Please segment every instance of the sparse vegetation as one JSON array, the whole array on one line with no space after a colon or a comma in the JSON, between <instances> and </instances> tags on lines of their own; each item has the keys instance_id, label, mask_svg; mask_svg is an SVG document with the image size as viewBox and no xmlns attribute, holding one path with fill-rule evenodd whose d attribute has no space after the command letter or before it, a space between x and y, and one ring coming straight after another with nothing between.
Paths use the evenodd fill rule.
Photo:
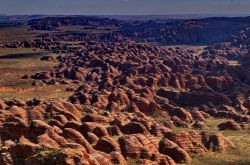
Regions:
<instances>
[{"instance_id":1,"label":"sparse vegetation","mask_svg":"<svg viewBox=\"0 0 250 165\"><path fill-rule=\"evenodd\" d=\"M224 136L234 143L236 147L235 149L228 151L224 153L219 153L209 152L204 155L199 156L195 156L193 159L193 165L201 165L199 164L210 165L212 164L217 165L246 165L250 164L250 159L249 155L250 151L250 145L249 147L250 141L250 131L248 130L246 131L242 131L236 132L226 131L222 132Z\"/></svg>"},{"instance_id":2,"label":"sparse vegetation","mask_svg":"<svg viewBox=\"0 0 250 165\"><path fill-rule=\"evenodd\" d=\"M192 155L193 161L191 165L212 165L210 164L217 165L247 165L250 163L250 159L249 155L250 151L250 145L249 147L250 141L250 130L248 129L249 130L233 131L221 131L222 134L228 139L232 142L233 142L236 147L236 148L231 150L224 153L212 152L210 151L203 155ZM227 119L210 118L205 121L205 122L208 127L207 131L215 133L218 132L218 124L229 120ZM187 129L188 128L176 128L172 130L175 131L188 131L192 130L191 128Z\"/></svg>"},{"instance_id":3,"label":"sparse vegetation","mask_svg":"<svg viewBox=\"0 0 250 165\"><path fill-rule=\"evenodd\" d=\"M37 32L29 31L28 32L28 27L26 26L21 26L19 27L8 27L0 28L0 42L6 42L21 41L33 39L37 34Z\"/></svg>"},{"instance_id":4,"label":"sparse vegetation","mask_svg":"<svg viewBox=\"0 0 250 165\"><path fill-rule=\"evenodd\" d=\"M51 99L59 99L66 100L72 93L66 91L67 85L60 85L60 84L53 86L46 85L44 86L31 86L32 80L30 79L22 79L22 75L31 75L41 71L48 71L52 69L56 63L52 61L40 61L40 57L48 53L40 50L28 49L18 48L20 49L9 49L3 48L5 49L0 49L0 75L1 75L0 80L0 98L11 98L30 99L34 98ZM2 59L1 57L6 57Z\"/></svg>"},{"instance_id":5,"label":"sparse vegetation","mask_svg":"<svg viewBox=\"0 0 250 165\"><path fill-rule=\"evenodd\" d=\"M58 155L60 152L58 149L52 148L51 149L39 152L38 154L40 154L44 156L52 157Z\"/></svg>"}]
</instances>

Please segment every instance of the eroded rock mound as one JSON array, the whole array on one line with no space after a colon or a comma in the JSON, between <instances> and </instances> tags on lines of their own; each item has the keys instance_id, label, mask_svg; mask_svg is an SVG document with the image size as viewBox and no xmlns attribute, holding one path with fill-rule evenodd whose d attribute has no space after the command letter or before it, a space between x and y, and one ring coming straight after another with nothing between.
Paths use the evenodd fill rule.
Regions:
<instances>
[{"instance_id":1,"label":"eroded rock mound","mask_svg":"<svg viewBox=\"0 0 250 165\"><path fill-rule=\"evenodd\" d=\"M55 85L59 84L69 86L72 94L67 101L56 101L35 99L27 101L16 99L11 100L5 99L0 100L0 162L4 164L16 164L20 163L29 165L34 164L82 164L91 165L128 164L130 159L137 160L137 164L145 164L174 165L178 163L192 163L191 155L209 152L225 152L235 146L220 133L208 133L210 125L205 120L217 118L224 118L231 120L218 125L219 130L236 130L246 129L250 122L249 79L249 62L247 40L249 30L244 30L233 42L210 46L200 50L191 50L179 47L167 48L145 43L135 43L118 32L101 34L88 34L81 32L59 32L60 26L77 25L88 25L90 29L98 30L98 26L121 27L121 22L109 19L77 17L63 18L47 18L30 21L31 29L58 30L57 33L40 34L34 41L25 41L8 46L15 47L34 47L43 49L59 54L56 58L49 56L43 56L41 60L58 62L51 71L42 71L33 75L24 75L24 79L34 79L33 86ZM193 30L191 35L184 35L183 41L193 42ZM245 62L238 66L232 66L231 60L240 60ZM175 131L175 126L184 129L197 129L194 131ZM171 32L168 37L180 35L171 29L164 29ZM173 39L162 37L158 37L165 42ZM198 21L191 22L187 21L180 25L192 24ZM147 41L156 41L153 37ZM182 38L176 38L177 43ZM234 44L234 48L227 47ZM123 34L127 37L132 34ZM238 42L244 43L241 47ZM142 36L139 31L137 36ZM128 29L128 33L134 30ZM190 32L190 28L185 30ZM75 42L80 44L70 44ZM19 163L16 158L20 158Z\"/></svg>"}]
</instances>

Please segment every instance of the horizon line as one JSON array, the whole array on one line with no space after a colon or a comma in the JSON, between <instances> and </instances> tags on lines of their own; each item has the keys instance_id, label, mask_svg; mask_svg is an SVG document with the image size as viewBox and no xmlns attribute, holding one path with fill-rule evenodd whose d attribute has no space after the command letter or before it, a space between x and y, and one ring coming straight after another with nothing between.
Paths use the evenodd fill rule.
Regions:
<instances>
[{"instance_id":1,"label":"horizon line","mask_svg":"<svg viewBox=\"0 0 250 165\"><path fill-rule=\"evenodd\" d=\"M89 16L169 16L174 15L172 16L181 15L199 15L249 15L250 17L250 13L175 13L157 14L34 14L12 14L0 13L0 17L1 15L4 16L38 16L36 15L41 16L86 16L84 15Z\"/></svg>"}]
</instances>

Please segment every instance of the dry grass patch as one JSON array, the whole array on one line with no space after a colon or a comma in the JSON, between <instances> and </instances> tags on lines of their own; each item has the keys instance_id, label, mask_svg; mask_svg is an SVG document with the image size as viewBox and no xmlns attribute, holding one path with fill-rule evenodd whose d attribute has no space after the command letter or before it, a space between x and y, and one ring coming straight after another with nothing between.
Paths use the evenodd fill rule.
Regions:
<instances>
[{"instance_id":1,"label":"dry grass patch","mask_svg":"<svg viewBox=\"0 0 250 165\"><path fill-rule=\"evenodd\" d=\"M30 48L1 48L0 51L0 57L3 56L5 56L11 54L23 54L32 53L36 53L41 52L41 50Z\"/></svg>"},{"instance_id":2,"label":"dry grass patch","mask_svg":"<svg viewBox=\"0 0 250 165\"><path fill-rule=\"evenodd\" d=\"M8 42L19 41L23 41L32 39L36 36L37 32L32 31L28 31L28 26L21 26L19 27L8 27L0 28L0 42Z\"/></svg>"},{"instance_id":3,"label":"dry grass patch","mask_svg":"<svg viewBox=\"0 0 250 165\"><path fill-rule=\"evenodd\" d=\"M46 85L38 87L34 86L31 86L33 79L22 79L22 75L31 75L43 71L48 71L52 69L56 63L51 61L41 61L40 58L42 56L50 53L39 50L25 49L0 49L2 56L0 56L0 93L0 98L11 98L29 99L36 98L47 99L51 99L66 100L73 92L66 92L67 85ZM3 56L8 58L1 59ZM6 53L8 55L5 55L2 53ZM54 54L49 54L52 55Z\"/></svg>"},{"instance_id":4,"label":"dry grass patch","mask_svg":"<svg viewBox=\"0 0 250 165\"><path fill-rule=\"evenodd\" d=\"M208 165L249 165L250 163L250 159L249 155L250 151L250 130L245 130L247 131L226 131L222 132L222 134L235 144L236 148L228 151L224 153L219 153L209 152L204 155L199 156L195 156L193 160L193 165L199 165L201 164Z\"/></svg>"},{"instance_id":5,"label":"dry grass patch","mask_svg":"<svg viewBox=\"0 0 250 165\"><path fill-rule=\"evenodd\" d=\"M232 142L233 142L236 147L235 149L228 150L228 151L224 153L212 152L210 151L203 155L191 155L193 159L191 165L249 165L250 163L250 155L249 157L250 149L250 129L246 130L236 131L220 131L224 136ZM227 119L222 119L212 118L207 119L205 122L208 127L207 131L212 132L218 132L218 124L223 123L221 122L230 121ZM174 131L188 131L193 130L192 128L175 128ZM203 131L201 130L195 130L198 131Z\"/></svg>"}]
</instances>

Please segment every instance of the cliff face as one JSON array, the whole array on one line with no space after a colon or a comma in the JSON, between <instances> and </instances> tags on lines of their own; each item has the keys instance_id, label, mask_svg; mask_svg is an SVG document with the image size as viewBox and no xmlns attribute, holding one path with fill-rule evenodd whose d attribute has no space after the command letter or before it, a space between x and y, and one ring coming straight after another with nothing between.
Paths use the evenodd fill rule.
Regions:
<instances>
[{"instance_id":1,"label":"cliff face","mask_svg":"<svg viewBox=\"0 0 250 165\"><path fill-rule=\"evenodd\" d=\"M125 26L121 28L121 33L138 41L142 41L155 42L165 44L211 44L228 41L232 40L234 35L235 35L242 29L249 27L250 23L250 17L246 17L244 18L212 18L192 20L179 20L166 23L160 23L149 21L145 23L141 23L134 25Z\"/></svg>"},{"instance_id":2,"label":"cliff face","mask_svg":"<svg viewBox=\"0 0 250 165\"><path fill-rule=\"evenodd\" d=\"M153 21L154 20L146 21L120 21L113 19L97 17L91 17L73 16L71 17L50 17L30 20L28 23L32 30L47 30L51 31L58 30L62 26L73 25L88 26L89 28L102 27L115 27L118 34L128 37L136 41L141 42L147 41L148 42L156 42L162 44L198 44L213 44L221 42L231 41L241 30L245 29L250 26L250 17L237 17L233 18L219 17L199 19L177 20Z\"/></svg>"},{"instance_id":3,"label":"cliff face","mask_svg":"<svg viewBox=\"0 0 250 165\"><path fill-rule=\"evenodd\" d=\"M121 22L113 19L94 17L73 16L67 16L69 17L50 17L35 19L28 21L28 23L31 27L31 30L59 30L56 28L62 27L60 26L74 25L89 26L93 27L98 26L120 26L120 24Z\"/></svg>"}]
</instances>

